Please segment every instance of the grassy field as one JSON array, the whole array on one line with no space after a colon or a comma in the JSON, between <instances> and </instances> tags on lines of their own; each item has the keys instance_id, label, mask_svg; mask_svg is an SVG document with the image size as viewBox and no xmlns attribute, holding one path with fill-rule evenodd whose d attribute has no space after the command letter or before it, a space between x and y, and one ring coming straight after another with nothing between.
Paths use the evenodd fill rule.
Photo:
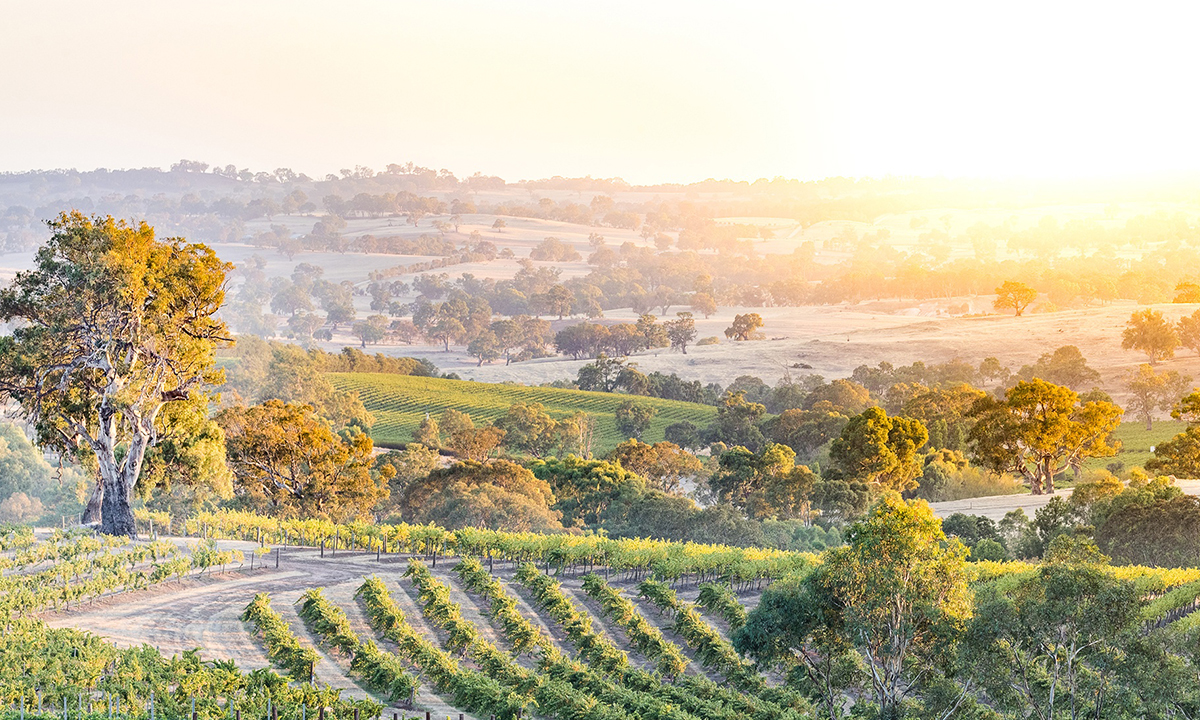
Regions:
<instances>
[{"instance_id":1,"label":"grassy field","mask_svg":"<svg viewBox=\"0 0 1200 720\"><path fill-rule=\"evenodd\" d=\"M411 441L412 435L426 414L436 418L447 408L467 413L478 423L492 421L504 414L513 403L541 403L552 417L561 418L582 410L597 418L596 452L605 453L627 438L621 437L615 426L615 412L618 406L632 397L626 395L573 390L387 374L335 373L329 375L331 383L340 390L357 391L365 406L377 418L371 434L378 446L393 447ZM673 423L687 420L703 428L715 418L716 408L704 405L651 398L633 398L638 402L655 407L657 413L643 439L648 442L662 441L664 428Z\"/></svg>"},{"instance_id":2,"label":"grassy field","mask_svg":"<svg viewBox=\"0 0 1200 720\"><path fill-rule=\"evenodd\" d=\"M1093 458L1084 463L1087 468L1104 468L1114 462L1122 462L1126 468L1145 465L1152 455L1151 448L1168 440L1180 433L1187 427L1187 422L1167 420L1154 422L1152 430L1147 431L1142 422L1126 422L1121 424L1113 435L1122 443L1122 448L1116 457L1100 458Z\"/></svg>"}]
</instances>

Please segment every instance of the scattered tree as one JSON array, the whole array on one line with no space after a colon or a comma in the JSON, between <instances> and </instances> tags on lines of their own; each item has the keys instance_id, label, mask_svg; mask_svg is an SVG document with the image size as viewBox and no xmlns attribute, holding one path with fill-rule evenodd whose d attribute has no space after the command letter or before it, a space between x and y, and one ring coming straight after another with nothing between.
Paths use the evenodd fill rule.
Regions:
<instances>
[{"instance_id":1,"label":"scattered tree","mask_svg":"<svg viewBox=\"0 0 1200 720\"><path fill-rule=\"evenodd\" d=\"M1123 332L1122 339L1122 348L1140 350L1146 353L1151 365L1157 365L1159 361L1174 357L1174 351L1181 344L1174 327L1164 319L1161 312L1151 309L1133 312Z\"/></svg>"},{"instance_id":2,"label":"scattered tree","mask_svg":"<svg viewBox=\"0 0 1200 720\"><path fill-rule=\"evenodd\" d=\"M468 528L486 528L509 532L561 532L560 514L550 508L556 501L549 484L518 464L502 460L483 463L469 460L434 470L425 477L409 485L403 499L404 514L418 523L435 523L451 529Z\"/></svg>"},{"instance_id":3,"label":"scattered tree","mask_svg":"<svg viewBox=\"0 0 1200 720\"><path fill-rule=\"evenodd\" d=\"M838 438L834 440L830 448L830 459L848 476L872 485L900 492L917 487L916 479L921 473L918 451L928 440L927 430L919 420L902 417L889 417L882 408L872 407L849 419Z\"/></svg>"},{"instance_id":4,"label":"scattered tree","mask_svg":"<svg viewBox=\"0 0 1200 720\"><path fill-rule=\"evenodd\" d=\"M510 406L506 414L494 422L495 426L505 432L504 439L506 446L519 452L527 453L535 457L542 457L552 452L558 443L558 423L546 413L542 404L518 402Z\"/></svg>"},{"instance_id":5,"label":"scattered tree","mask_svg":"<svg viewBox=\"0 0 1200 720\"><path fill-rule=\"evenodd\" d=\"M1193 350L1200 355L1200 310L1197 310L1191 314L1181 317L1177 325L1177 332L1181 346L1185 348Z\"/></svg>"},{"instance_id":6,"label":"scattered tree","mask_svg":"<svg viewBox=\"0 0 1200 720\"><path fill-rule=\"evenodd\" d=\"M724 331L725 336L736 341L746 341L751 339L753 333L764 325L764 321L758 313L737 314L731 326Z\"/></svg>"},{"instance_id":7,"label":"scattered tree","mask_svg":"<svg viewBox=\"0 0 1200 720\"><path fill-rule=\"evenodd\" d=\"M687 354L686 346L695 340L697 333L694 320L690 312L679 312L677 320L669 321L664 323L670 343L672 349Z\"/></svg>"},{"instance_id":8,"label":"scattered tree","mask_svg":"<svg viewBox=\"0 0 1200 720\"><path fill-rule=\"evenodd\" d=\"M696 292L691 297L691 308L693 312L701 314L707 319L718 310L714 299L709 293L703 292Z\"/></svg>"},{"instance_id":9,"label":"scattered tree","mask_svg":"<svg viewBox=\"0 0 1200 720\"><path fill-rule=\"evenodd\" d=\"M1133 414L1145 422L1146 430L1152 430L1153 417L1156 410L1170 411L1187 390L1192 378L1175 371L1156 372L1150 364L1142 364L1136 369L1128 371L1125 375L1125 388L1129 391L1131 398L1128 408Z\"/></svg>"},{"instance_id":10,"label":"scattered tree","mask_svg":"<svg viewBox=\"0 0 1200 720\"><path fill-rule=\"evenodd\" d=\"M1077 392L1090 385L1094 386L1100 379L1100 374L1087 365L1086 359L1075 345L1067 345L1057 349L1052 353L1045 353L1032 365L1022 367L1017 373L1017 377L1024 380L1039 378L1051 383L1068 387Z\"/></svg>"},{"instance_id":11,"label":"scattered tree","mask_svg":"<svg viewBox=\"0 0 1200 720\"><path fill-rule=\"evenodd\" d=\"M993 306L997 310L1013 309L1016 317L1020 317L1025 309L1037 299L1037 291L1025 284L1016 281L1008 280L994 290L997 296Z\"/></svg>"},{"instance_id":12,"label":"scattered tree","mask_svg":"<svg viewBox=\"0 0 1200 720\"><path fill-rule=\"evenodd\" d=\"M658 413L655 408L646 404L627 400L617 407L615 414L615 420L618 431L624 436L628 438L640 439L650 425L652 419Z\"/></svg>"},{"instance_id":13,"label":"scattered tree","mask_svg":"<svg viewBox=\"0 0 1200 720\"><path fill-rule=\"evenodd\" d=\"M843 692L862 688L861 695L873 701L878 718L905 717L908 704L923 699L925 708L910 708L921 717L951 717L962 701L966 691L943 682L957 650L956 639L964 632L972 610L965 570L966 549L959 541L945 538L940 522L923 502L906 503L889 496L849 530L850 545L827 552L822 563L802 576L772 584L732 639L736 648L765 667L788 668L800 665L823 717L839 719L846 704Z\"/></svg>"},{"instance_id":14,"label":"scattered tree","mask_svg":"<svg viewBox=\"0 0 1200 720\"><path fill-rule=\"evenodd\" d=\"M281 517L314 517L342 522L359 517L368 517L375 504L387 494L386 482L392 473L385 471L379 478L372 476L373 456L371 438L356 428L347 429L341 436L334 434L327 422L314 414L310 406L270 400L260 405L226 408L216 418L226 435L228 460L236 482L236 492L249 507Z\"/></svg>"},{"instance_id":15,"label":"scattered tree","mask_svg":"<svg viewBox=\"0 0 1200 720\"><path fill-rule=\"evenodd\" d=\"M702 464L696 457L673 442L665 441L652 444L647 444L635 439L630 439L618 445L607 459L619 463L624 468L641 476L647 480L650 487L668 493L678 492L682 478L696 475L702 469Z\"/></svg>"},{"instance_id":16,"label":"scattered tree","mask_svg":"<svg viewBox=\"0 0 1200 720\"><path fill-rule=\"evenodd\" d=\"M989 395L977 400L969 414L976 422L969 435L969 443L976 461L993 471L1019 474L1029 483L1032 494L1054 493L1054 476L1068 468L1079 471L1085 458L1113 456L1119 446L1111 442L1111 434L1119 424L1123 411L1111 403L1093 401L1080 404L1078 395L1067 388L1036 379L1031 381L1021 381L1007 392L1004 400L998 400Z\"/></svg>"}]
</instances>

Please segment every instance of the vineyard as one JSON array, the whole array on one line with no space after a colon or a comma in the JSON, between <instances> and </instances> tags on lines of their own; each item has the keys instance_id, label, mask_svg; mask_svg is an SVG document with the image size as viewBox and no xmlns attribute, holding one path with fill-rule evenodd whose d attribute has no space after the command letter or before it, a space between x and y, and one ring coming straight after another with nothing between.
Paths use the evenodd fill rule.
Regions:
<instances>
[{"instance_id":1,"label":"vineyard","mask_svg":"<svg viewBox=\"0 0 1200 720\"><path fill-rule=\"evenodd\" d=\"M316 717L325 706L338 718L406 717L543 718L550 720L676 720L800 718L813 712L807 701L740 655L729 641L769 581L802 572L821 561L817 556L747 549L575 536L549 536L415 526L271 519L246 513L220 511L180 520L142 515L156 527L192 536L129 544L60 532L40 539L21 529L0 535L1 594L8 631L0 641L0 698L10 709L63 717L100 716L113 706L120 716L147 717L153 695L158 718L189 717L194 697L197 717L299 718ZM1200 625L1200 569L1113 568L1109 571L1134 583L1144 599L1141 618L1145 632ZM1038 568L1026 563L970 563L971 585L1006 591ZM142 583L107 581L102 592L72 596L65 589L125 576L145 578ZM38 582L49 588L42 604L10 601ZM80 629L120 638L123 651ZM111 595L151 586L115 602Z\"/></svg>"},{"instance_id":2,"label":"vineyard","mask_svg":"<svg viewBox=\"0 0 1200 720\"><path fill-rule=\"evenodd\" d=\"M392 447L411 441L415 430L426 416L438 417L446 408L468 413L476 423L493 421L501 416L515 403L541 403L552 417L558 419L581 411L596 417L595 450L600 453L610 450L625 439L616 429L615 414L617 407L631 398L625 395L564 389L385 374L329 374L330 382L340 390L357 392L365 406L377 418L371 434L377 445ZM654 408L656 413L643 439L650 443L662 440L664 428L673 423L687 421L701 427L708 425L716 415L715 407L685 402L639 397L636 401Z\"/></svg>"}]
</instances>

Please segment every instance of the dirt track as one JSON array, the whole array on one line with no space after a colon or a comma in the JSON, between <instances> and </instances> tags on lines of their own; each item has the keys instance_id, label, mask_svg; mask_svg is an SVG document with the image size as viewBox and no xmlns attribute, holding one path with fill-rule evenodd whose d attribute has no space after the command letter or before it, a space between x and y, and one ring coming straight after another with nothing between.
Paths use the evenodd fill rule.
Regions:
<instances>
[{"instance_id":1,"label":"dirt track","mask_svg":"<svg viewBox=\"0 0 1200 720\"><path fill-rule=\"evenodd\" d=\"M279 568L275 570L273 554L264 559L266 566L252 571L240 569L191 577L145 590L102 599L71 610L44 614L43 619L52 627L74 627L92 632L126 648L148 643L168 656L197 648L206 659L233 659L243 671L270 666L262 644L239 616L257 592L269 592L275 607L302 642L316 647L323 657L316 667L316 681L342 689L345 696L368 697L349 675L349 659L332 654L309 633L298 616L296 602L307 588L324 587L327 597L345 611L357 633L390 649L390 644L374 634L353 594L366 576L379 575L416 631L434 639L440 632L424 621L413 583L401 577L407 566L407 556L386 556L378 562L373 554L341 551L321 558L318 549L283 548ZM487 618L484 603L464 590L453 571L455 558L441 558L432 572L452 588L452 598L462 606L463 616L475 623L482 636L507 650L505 642ZM579 605L591 611L596 627L629 653L632 664L650 667L630 646L623 632L601 617L597 607L581 590L581 576L560 577L565 592ZM551 635L559 649L570 650L562 631L530 606L530 594L511 580L515 569L508 563L496 563L496 577L518 600L518 607ZM636 587L613 578L613 584L638 603L649 618L683 649L692 662L690 672L701 672L691 653L652 606L636 601ZM417 711L429 711L436 717L458 717L460 712L424 684L416 697ZM221 548L235 547L248 552L255 546L249 542L221 541ZM697 590L692 587L679 590L680 598L694 601ZM385 718L405 710L394 704L385 711ZM744 597L743 602L752 608L758 597ZM521 663L532 668L531 659L521 658Z\"/></svg>"},{"instance_id":2,"label":"dirt track","mask_svg":"<svg viewBox=\"0 0 1200 720\"><path fill-rule=\"evenodd\" d=\"M289 622L300 640L316 646L323 656L316 668L316 681L343 689L343 696L368 697L347 674L348 659L333 657L310 636L297 615L295 603L307 588L326 587L328 596L346 611L362 637L373 637L352 597L363 578L376 573L393 580L407 565L400 557L387 557L377 563L374 555L343 552L321 558L318 550L290 548L282 550L279 570L275 570L273 554L262 569L209 573L147 590L104 599L75 610L47 614L42 617L52 627L75 627L95 633L125 648L148 643L168 656L198 647L205 658L234 660L243 671L270 666L261 643L240 619L241 613L257 592L270 592L274 608ZM459 713L424 686L417 696L417 707L442 717L457 717ZM255 546L250 542L220 542L221 547L235 547L248 551ZM420 622L419 609L406 607L411 622ZM401 711L398 706L386 710L385 716Z\"/></svg>"},{"instance_id":3,"label":"dirt track","mask_svg":"<svg viewBox=\"0 0 1200 720\"><path fill-rule=\"evenodd\" d=\"M1001 520L1008 512L1020 508L1031 518L1037 510L1045 506L1054 497L1069 498L1073 490L1068 488L1059 491L1053 495L1034 495L1024 494L984 497L930 504L936 515L943 518L955 513L971 514L984 516L996 521ZM1185 494L1200 495L1200 480L1180 480L1175 483Z\"/></svg>"}]
</instances>

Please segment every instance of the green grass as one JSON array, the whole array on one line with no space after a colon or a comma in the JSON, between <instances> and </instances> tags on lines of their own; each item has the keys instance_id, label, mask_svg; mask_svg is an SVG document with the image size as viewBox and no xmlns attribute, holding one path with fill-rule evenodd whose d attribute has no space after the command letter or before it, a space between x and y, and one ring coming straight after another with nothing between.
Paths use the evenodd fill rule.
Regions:
<instances>
[{"instance_id":1,"label":"green grass","mask_svg":"<svg viewBox=\"0 0 1200 720\"><path fill-rule=\"evenodd\" d=\"M603 455L625 439L615 428L615 411L620 404L630 399L653 407L658 411L642 440L650 443L662 440L665 427L679 421L689 421L700 427L706 427L716 416L716 408L707 405L618 394L561 389L388 374L356 373L332 373L327 376L333 385L340 390L357 392L366 407L377 419L371 433L376 445L394 447L411 441L414 432L427 414L437 419L446 408L468 413L477 424L493 421L504 414L513 403L541 403L553 418L563 418L581 410L594 416L597 421L594 451Z\"/></svg>"},{"instance_id":2,"label":"green grass","mask_svg":"<svg viewBox=\"0 0 1200 720\"><path fill-rule=\"evenodd\" d=\"M1186 429L1188 423L1180 421L1167 420L1154 422L1152 430L1147 431L1143 422L1123 422L1114 433L1115 438L1121 441L1123 447L1115 457L1089 459L1084 466L1089 469L1104 468L1109 464L1118 461L1124 463L1124 467L1143 466L1152 456L1151 447L1156 446L1172 438Z\"/></svg>"}]
</instances>

